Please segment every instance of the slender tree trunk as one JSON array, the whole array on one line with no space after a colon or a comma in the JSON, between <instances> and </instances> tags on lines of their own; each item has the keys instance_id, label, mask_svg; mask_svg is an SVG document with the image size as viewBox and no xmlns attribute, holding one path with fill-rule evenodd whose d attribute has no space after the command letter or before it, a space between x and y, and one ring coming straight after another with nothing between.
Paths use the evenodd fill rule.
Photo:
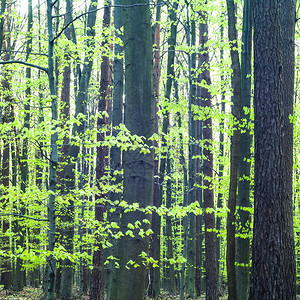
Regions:
<instances>
[{"instance_id":1,"label":"slender tree trunk","mask_svg":"<svg viewBox=\"0 0 300 300\"><path fill-rule=\"evenodd\" d=\"M174 295L176 294L176 290L175 271L174 264L170 264L169 261L174 258L173 245L172 219L172 218L169 214L166 217L166 230L165 228L166 234L167 246L166 257L168 261L166 268L166 279L165 277L166 285L166 289L169 293ZM170 157L167 158L166 167L166 173L168 177L167 181L166 200L166 208L171 209L172 203L172 185L171 170L171 166L172 162Z\"/></svg>"},{"instance_id":2,"label":"slender tree trunk","mask_svg":"<svg viewBox=\"0 0 300 300\"><path fill-rule=\"evenodd\" d=\"M166 88L164 97L166 101L170 101L171 90L174 74L175 44L176 46L177 27L176 12L178 5L176 1L173 6L168 9L168 17L172 23L171 22L170 36L168 39L168 45L169 53L168 51L167 72L167 77ZM165 173L166 164L167 148L167 143L165 137L167 135L169 128L169 113L167 109L163 116L163 126L162 130L163 134L162 141L163 148L162 157L160 160L159 175L156 207L160 207L162 205L163 191L163 185ZM153 256L154 260L160 262L160 248L161 218L158 214L154 214L152 218L153 228L153 240L152 244L153 250ZM151 296L154 298L158 297L160 293L160 272L161 272L160 268L153 268L153 276L152 291Z\"/></svg>"},{"instance_id":3,"label":"slender tree trunk","mask_svg":"<svg viewBox=\"0 0 300 300\"><path fill-rule=\"evenodd\" d=\"M203 290L202 278L203 256L203 215L197 215L196 218L196 263L195 278L196 294L198 298ZM202 187L203 183L202 168L202 147L198 146L196 152L197 157L196 162L196 181L197 185L196 190L196 199L198 202L200 207L203 208L203 192ZM196 120L196 141L202 141L203 122L202 120ZM199 108L201 107L201 90L200 85L201 75L199 74L197 81L199 85L197 87L197 96L196 103ZM198 58L199 64L198 68L200 69L201 63Z\"/></svg>"},{"instance_id":4,"label":"slender tree trunk","mask_svg":"<svg viewBox=\"0 0 300 300\"><path fill-rule=\"evenodd\" d=\"M223 179L224 169L224 121L223 117L225 113L225 92L226 91L222 90L221 99L221 112L222 118L220 122L219 155L219 186L221 189ZM217 259L217 263L218 285L218 290L219 292L222 285L222 277L220 265L221 249L221 233L220 235L222 217L217 215L216 220L217 243L217 254L216 252ZM222 192L219 191L217 198L217 208L223 208L223 200L224 196ZM220 34L221 43L224 42L224 30L223 25L221 25ZM220 50L220 60L223 64L224 52L223 47ZM221 82L224 82L224 76L222 73L221 78Z\"/></svg>"},{"instance_id":5,"label":"slender tree trunk","mask_svg":"<svg viewBox=\"0 0 300 300\"><path fill-rule=\"evenodd\" d=\"M30 127L30 109L31 87L31 68L27 66L26 71L26 85L25 96L24 109L25 113L24 122L24 127L27 132ZM21 161L22 162L21 169L21 189L22 193L26 193L26 189L28 185L28 139L26 136L23 142L22 154ZM33 40L32 35L33 18L32 9L32 0L28 0L28 24L27 29L26 62L29 58L29 54L32 50L32 44ZM17 256L16 265L16 272L15 276L14 289L18 291L22 290L25 284L25 271L22 266L22 260ZM25 230L26 230L22 223L18 221L17 229L19 234L17 245L23 249L24 249L25 237L26 235ZM20 210L20 214L24 215L26 210L24 204L19 202Z\"/></svg>"},{"instance_id":6,"label":"slender tree trunk","mask_svg":"<svg viewBox=\"0 0 300 300\"><path fill-rule=\"evenodd\" d=\"M211 300L217 299L217 273L216 250L215 216L213 212L208 212L205 210L214 208L213 177L213 159L212 138L213 140L212 131L212 120L209 114L203 122L203 143L204 141L203 150L203 182L204 188L203 193L204 209L206 212L204 213L205 233L205 252L206 260L205 264L206 272L206 299ZM201 74L201 82L204 81L208 87L211 83L209 67L209 57L207 45L208 37L207 12L202 10L201 16L204 21L200 26L200 39L201 51L200 57L202 73ZM201 87L201 94L202 104L205 109L211 110L212 106L212 97L209 91L206 87Z\"/></svg>"},{"instance_id":7,"label":"slender tree trunk","mask_svg":"<svg viewBox=\"0 0 300 300\"><path fill-rule=\"evenodd\" d=\"M105 112L107 113L110 95L110 91L109 87L110 83L110 63L108 55L102 54L100 89L100 96L98 104L98 113L102 113L102 117L98 117L97 122L97 142L102 142L105 140L107 120L106 122ZM104 211L105 211L103 199L105 199L106 195L103 191L102 184L104 184L103 178L106 172L105 169L107 165L106 162L106 157L108 154L108 148L100 145L97 149L96 178L98 193L95 198L95 219L99 222L98 226L100 226L104 219ZM103 249L101 241L103 239L98 235L93 256L93 268L91 277L90 300L101 300L101 287L103 287L103 273L102 269L103 263ZM103 25L104 31L110 26L110 21L111 17L110 10L110 1L108 1L104 9ZM108 47L109 37L104 34L104 40L102 44L103 50Z\"/></svg>"},{"instance_id":8,"label":"slender tree trunk","mask_svg":"<svg viewBox=\"0 0 300 300\"><path fill-rule=\"evenodd\" d=\"M196 60L195 50L191 49L192 54L188 51L188 66L189 88L188 106L189 110L188 128L189 134L189 151L188 174L188 197L187 204L189 205L196 201L196 190L195 186L196 174L196 166L194 157L196 152L195 142L196 136L196 123L193 116L193 105L195 105L195 97L196 87L194 83L195 79L194 77ZM193 298L195 297L195 278L196 252L196 243L195 239L196 233L196 218L194 213L189 213L188 218L187 252L187 257L186 286L187 293ZM188 47L195 47L195 22L193 18L193 13L190 17L189 7L191 10L194 9L187 4L187 27L186 38Z\"/></svg>"},{"instance_id":9,"label":"slender tree trunk","mask_svg":"<svg viewBox=\"0 0 300 300\"><path fill-rule=\"evenodd\" d=\"M227 228L227 238L226 261L228 285L228 300L237 300L236 289L236 283L235 260L236 251L235 238L235 218L237 193L238 173L239 156L240 148L240 130L238 125L234 125L231 140L230 174L230 180L228 204L227 223L226 230ZM232 99L232 106L231 111L234 123L240 121L241 90L241 74L237 41L238 39L236 24L235 5L234 0L227 0L228 24L228 35L230 43L231 67L233 72L232 74L231 83L233 92Z\"/></svg>"},{"instance_id":10,"label":"slender tree trunk","mask_svg":"<svg viewBox=\"0 0 300 300\"><path fill-rule=\"evenodd\" d=\"M117 127L123 122L123 97L124 75L123 64L124 66L122 55L124 51L123 46L117 42L114 46L113 78L112 113L111 120L112 126L112 136L116 137L118 133ZM117 189L122 182L122 176L120 173L122 168L121 163L121 149L117 146L112 146L110 152L110 170L111 176L116 180L110 185L114 184ZM118 7L122 3L121 0L115 0L114 3L116 6L114 9L114 25L116 37L123 39L122 35L120 32L122 25L122 8ZM112 263L108 265L107 276L107 299L110 299L111 286L114 274L114 267ZM107 216L108 221L118 223L120 219L120 211L117 209L112 212L108 211ZM109 254L115 257L116 253L116 239L113 237L109 239L112 246L109 250ZM117 191L110 192L109 199L112 201L120 200L121 196L121 193Z\"/></svg>"},{"instance_id":11,"label":"slender tree trunk","mask_svg":"<svg viewBox=\"0 0 300 300\"><path fill-rule=\"evenodd\" d=\"M48 205L48 218L49 222L48 241L48 249L47 249L50 253L48 260L49 270L48 275L48 279L47 300L54 300L55 288L56 264L55 258L52 253L54 249L55 243L55 232L56 228L55 219L55 198L57 186L57 179L56 170L58 163L58 153L57 148L58 134L54 125L54 132L51 136L51 150L49 172L49 187L50 191ZM57 96L55 91L54 70L54 48L52 16L52 0L47 0L47 15L48 37L48 75L50 92L51 100L51 116L52 124L56 124L57 118Z\"/></svg>"},{"instance_id":12,"label":"slender tree trunk","mask_svg":"<svg viewBox=\"0 0 300 300\"><path fill-rule=\"evenodd\" d=\"M63 72L63 84L61 94L61 101L63 105L63 108L61 112L61 121L64 125L70 118L70 95L71 73L71 67L70 56L67 50L64 57L66 61L66 65ZM56 289L61 299L69 299L73 292L73 274L70 270L66 270L66 261L60 261L60 266L57 272ZM69 146L69 135L67 134L64 136L62 149L60 150L59 161L60 164L68 160ZM58 181L62 194L66 194L67 190L66 188L65 175L64 169L61 164L60 169L57 175L58 177ZM70 1L68 1L66 6L66 10L65 25L72 20L72 16L71 12L72 6L70 6ZM67 28L64 33L67 39L71 41L71 29ZM60 242L62 242L61 240L64 236L64 228L57 229L60 233ZM61 219L62 226L64 226L64 217L60 217Z\"/></svg>"},{"instance_id":13,"label":"slender tree trunk","mask_svg":"<svg viewBox=\"0 0 300 300\"><path fill-rule=\"evenodd\" d=\"M131 133L140 136L145 136L148 146L152 145L147 140L154 132L154 113L152 43L152 37L149 1L140 0L135 3L144 5L131 6L131 1L124 1L129 7L124 10L124 36L125 58L126 96L125 105L125 125ZM124 212L121 219L120 228L125 236L118 240L117 251L117 255L120 267L116 271L116 275L111 287L110 298L114 300L128 299L135 300L141 300L144 296L144 292L146 269L142 262L141 256L143 252L148 253L149 247L149 238L138 234L140 229L133 230L133 237L126 235L127 228L128 223L141 222L149 217L143 212L138 210L131 212ZM123 156L124 174L123 199L128 204L138 203L141 208L145 207L152 204L153 197L154 155L152 151L144 154L138 151L126 151ZM143 224L139 227L147 232L148 226ZM135 268L130 264L130 260L139 265ZM126 267L130 267L129 271Z\"/></svg>"},{"instance_id":14,"label":"slender tree trunk","mask_svg":"<svg viewBox=\"0 0 300 300\"><path fill-rule=\"evenodd\" d=\"M1 0L1 4L0 17L0 55L2 52L3 41L4 35L4 22L5 18L2 17L5 11L6 7L6 2L8 1L4 0Z\"/></svg>"},{"instance_id":15,"label":"slender tree trunk","mask_svg":"<svg viewBox=\"0 0 300 300\"><path fill-rule=\"evenodd\" d=\"M296 275L295 252L293 224L292 174L293 166L293 124L289 119L293 115L294 89L295 50L295 32L296 0L266 0L264 1L254 1L254 117L255 146L254 213L253 243L250 299L296 299Z\"/></svg>"},{"instance_id":16,"label":"slender tree trunk","mask_svg":"<svg viewBox=\"0 0 300 300\"><path fill-rule=\"evenodd\" d=\"M158 114L159 92L160 66L160 25L159 21L160 21L161 8L162 7L158 6L156 12L156 23L153 29L155 38L154 42L155 46L154 53L154 86L155 108L155 133L158 134ZM150 248L150 256L159 260L160 260L160 216L154 213L152 216L151 228L154 234L152 236ZM148 295L154 297L154 298L160 294L160 268L155 268L152 266L150 266L150 280L148 292ZM153 206L158 207L159 185L159 160L157 156L154 161L154 177L153 200ZM158 142L154 140L154 147L157 148L159 147Z\"/></svg>"},{"instance_id":17,"label":"slender tree trunk","mask_svg":"<svg viewBox=\"0 0 300 300\"><path fill-rule=\"evenodd\" d=\"M75 117L82 113L86 118L87 92L93 64L93 60L92 56L94 45L95 30L96 16L97 0L91 0L89 8L89 12L87 20L88 29L86 34L88 39L87 43L88 49L85 55L84 64L82 73L79 73L79 84L78 97L76 98L75 109ZM74 243L74 220L75 214L74 205L74 201L71 196L70 198L68 207L66 207L64 215L64 245L66 250L71 254L73 253ZM74 267L72 262L68 258L63 261L62 269L61 290L60 295L62 299L71 299L73 294L74 274ZM65 169L65 185L67 189L71 190L75 189L76 165L80 148L79 146L74 143L70 145L68 153L68 163ZM84 118L79 125L75 123L72 130L72 136L80 135L82 139L86 128L85 127L86 121Z\"/></svg>"},{"instance_id":18,"label":"slender tree trunk","mask_svg":"<svg viewBox=\"0 0 300 300\"><path fill-rule=\"evenodd\" d=\"M242 129L240 144L239 173L238 192L237 203L239 208L238 213L239 220L238 224L239 232L237 239L237 255L236 259L237 263L236 270L237 295L237 299L242 300L248 299L250 279L250 271L249 267L250 261L250 237L251 231L250 227L251 217L248 208L251 207L250 198L250 180L251 154L250 150L252 141L252 137L250 131L251 80L251 72L252 32L252 0L244 0L243 26L241 64L241 103L242 107L241 112L241 116L242 124L246 124Z\"/></svg>"},{"instance_id":19,"label":"slender tree trunk","mask_svg":"<svg viewBox=\"0 0 300 300\"><path fill-rule=\"evenodd\" d=\"M2 147L2 152L0 155L2 155L1 166L1 173L0 182L2 186L1 191L2 196L1 203L2 208L4 211L10 198L3 196L7 194L6 188L7 189L9 188L10 174L10 148L8 135L2 139L3 146ZM0 282L3 286L5 290L12 289L13 285L13 280L12 273L11 262L10 258L4 257L1 256L1 278ZM7 216L3 216L1 222L1 250L8 253L10 249L9 233L10 229L9 219ZM10 96L5 96L5 105L4 112L2 118L2 124L8 123L11 121L10 118L11 100ZM10 86L9 84L9 80L6 75L2 85L3 91L9 93Z\"/></svg>"}]
</instances>

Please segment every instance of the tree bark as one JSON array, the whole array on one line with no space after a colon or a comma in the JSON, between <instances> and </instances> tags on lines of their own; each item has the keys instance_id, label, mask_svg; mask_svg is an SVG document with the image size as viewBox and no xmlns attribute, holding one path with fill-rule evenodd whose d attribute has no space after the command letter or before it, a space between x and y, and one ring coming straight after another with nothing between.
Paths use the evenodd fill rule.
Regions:
<instances>
[{"instance_id":1,"label":"tree bark","mask_svg":"<svg viewBox=\"0 0 300 300\"><path fill-rule=\"evenodd\" d=\"M110 94L110 63L108 55L102 54L100 89L100 96L98 104L98 113L102 113L102 116L97 118L97 142L104 142L106 133L105 129L107 122L105 115L107 113ZM96 178L98 193L95 198L95 218L99 223L99 227L104 219L104 213L105 211L103 199L105 199L106 195L103 191L103 178L106 172L106 158L108 154L108 150L107 147L101 146L97 148ZM103 273L102 269L103 263L103 249L101 240L101 236L97 236L96 239L95 249L93 255L93 268L91 277L90 300L100 300L102 295L101 290L103 286ZM110 1L108 1L104 8L103 25L104 32L109 26L111 17L110 10ZM104 33L104 40L102 43L102 48L105 54L105 48L108 48L109 37Z\"/></svg>"},{"instance_id":2,"label":"tree bark","mask_svg":"<svg viewBox=\"0 0 300 300\"><path fill-rule=\"evenodd\" d=\"M167 79L165 93L164 95L165 101L170 101L171 90L174 74L174 70L175 50L177 31L176 12L178 5L176 1L168 10L168 17L171 21L170 36L168 39L168 46L167 73ZM163 193L163 185L165 173L166 164L167 148L167 143L165 137L168 133L169 127L169 113L167 109L163 116L163 122L162 131L163 135L162 140L162 156L160 160L159 173L157 196L157 200L155 204L156 207L160 207L162 205ZM161 217L156 213L152 216L153 230L153 256L154 260L160 262L160 249ZM153 271L152 292L151 295L154 298L159 296L160 292L160 268L154 268Z\"/></svg>"},{"instance_id":3,"label":"tree bark","mask_svg":"<svg viewBox=\"0 0 300 300\"><path fill-rule=\"evenodd\" d=\"M255 143L254 214L252 264L250 299L296 299L296 272L293 223L292 179L293 159L293 124L289 117L293 115L295 52L295 32L296 0L267 0L254 2L254 120Z\"/></svg>"},{"instance_id":4,"label":"tree bark","mask_svg":"<svg viewBox=\"0 0 300 300\"><path fill-rule=\"evenodd\" d=\"M226 227L227 231L227 238L226 259L228 286L228 300L236 300L237 297L236 292L236 283L235 260L236 251L235 234L235 219L237 193L238 175L238 170L240 146L240 130L238 125L233 125L233 133L231 138L230 175L230 181L228 203L227 223ZM227 0L228 24L228 35L230 43L231 66L232 70L231 84L233 92L232 99L232 106L231 111L234 124L240 121L241 85L241 74L237 41L238 39L236 24L235 5L234 0Z\"/></svg>"},{"instance_id":5,"label":"tree bark","mask_svg":"<svg viewBox=\"0 0 300 300\"><path fill-rule=\"evenodd\" d=\"M211 300L217 299L217 273L216 250L215 216L213 212L206 211L214 208L213 177L213 156L212 141L213 137L212 132L212 119L210 113L212 106L212 97L209 91L206 87L201 87L201 92L202 106L210 112L208 114L203 122L203 183L204 187L203 194L204 207L205 239L205 252L206 260L205 264L206 272L206 299ZM200 58L200 65L202 70L200 82L204 81L208 87L211 83L209 67L209 57L207 45L208 37L207 11L201 11L201 19L204 20L200 27L200 43L201 47Z\"/></svg>"},{"instance_id":6,"label":"tree bark","mask_svg":"<svg viewBox=\"0 0 300 300\"><path fill-rule=\"evenodd\" d=\"M148 145L152 144L146 140L154 134L154 118L153 74L152 37L150 11L148 0L140 0L135 3L144 5L131 6L132 2L128 0L123 3L129 6L124 11L124 36L125 58L126 97L125 102L125 125L130 132L139 136L144 136ZM146 267L143 265L141 255L143 252L148 253L149 247L149 238L139 235L139 229L133 230L134 238L126 235L128 222L133 224L137 221L141 222L149 217L139 210L128 212L123 211L120 223L120 228L125 236L118 240L117 251L117 255L120 267L116 271L116 275L113 281L110 294L110 299L117 300L129 299L136 300L143 299L146 271ZM138 203L142 209L152 204L153 196L154 156L152 151L144 154L137 150L135 151L126 151L123 156L124 174L123 199L128 204ZM139 265L135 268L129 263L130 259ZM149 227L143 224L139 227L146 231ZM126 267L130 267L129 271Z\"/></svg>"},{"instance_id":7,"label":"tree bark","mask_svg":"<svg viewBox=\"0 0 300 300\"><path fill-rule=\"evenodd\" d=\"M251 63L252 41L252 0L245 0L244 3L242 40L241 67L241 127L240 153L239 164L239 176L238 189L237 204L239 208L237 213L238 217L238 236L236 241L237 245L236 268L237 299L242 300L248 299L250 279L250 240L251 230L250 228L251 216L248 208L251 207L250 198L250 188L251 176L250 172L251 162L251 150L252 138L250 126L251 88L251 81L252 75Z\"/></svg>"}]
</instances>

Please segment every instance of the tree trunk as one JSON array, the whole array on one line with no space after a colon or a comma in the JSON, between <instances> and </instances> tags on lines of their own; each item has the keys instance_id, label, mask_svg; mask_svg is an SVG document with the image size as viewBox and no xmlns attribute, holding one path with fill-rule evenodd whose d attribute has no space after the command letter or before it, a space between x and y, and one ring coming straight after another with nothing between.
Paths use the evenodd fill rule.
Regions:
<instances>
[{"instance_id":1,"label":"tree trunk","mask_svg":"<svg viewBox=\"0 0 300 300\"><path fill-rule=\"evenodd\" d=\"M178 5L177 1L173 6L168 9L168 17L172 23L171 22L170 36L168 39L168 45L169 53L168 51L167 70L167 79L165 93L164 97L166 101L170 101L171 90L174 74L174 68L175 50L177 31L176 12ZM157 197L157 201L154 205L159 208L162 204L163 192L163 184L165 173L167 151L167 145L165 135L167 135L169 128L169 113L167 109L163 116L163 126L162 130L163 134L162 141L163 149L162 153L162 157L160 160L159 175ZM156 213L152 215L153 233L153 240L152 244L153 250L153 256L154 260L160 262L160 251L161 217ZM155 298L159 296L160 292L160 272L161 272L160 268L154 268L153 273L152 290L151 297Z\"/></svg>"},{"instance_id":2,"label":"tree trunk","mask_svg":"<svg viewBox=\"0 0 300 300\"><path fill-rule=\"evenodd\" d=\"M189 107L188 130L189 134L188 175L188 196L187 205L193 204L196 200L196 190L195 186L196 180L196 166L194 157L196 153L195 141L196 139L196 123L193 114L193 107L195 104L195 97L196 89L194 76L196 64L196 57L195 50L190 48L195 46L195 40L196 36L195 29L195 22L193 14L190 17L189 6L193 10L192 6L187 5L187 19L186 34L187 46L191 49L188 53L188 66L189 88L188 107ZM187 257L186 286L186 290L188 295L193 298L195 297L195 276L196 254L196 242L195 238L196 234L196 218L194 213L189 213L188 218L187 252Z\"/></svg>"},{"instance_id":3,"label":"tree trunk","mask_svg":"<svg viewBox=\"0 0 300 300\"><path fill-rule=\"evenodd\" d=\"M156 21L157 23L153 26L152 30L154 34L154 42L155 46L154 53L154 86L155 108L155 133L158 134L159 121L158 120L159 89L160 69L160 24L161 6L158 6L156 12ZM160 221L160 216L155 213L152 216L151 228L153 232L152 239L151 237L150 253L151 257L152 257L160 262L160 228L161 230ZM150 279L149 287L148 291L148 295L154 298L160 294L160 268L154 268L152 264L149 269ZM159 158L155 156L154 165L154 176L153 199L153 206L158 207L159 185ZM159 146L157 141L154 141L154 147L158 148Z\"/></svg>"},{"instance_id":4,"label":"tree trunk","mask_svg":"<svg viewBox=\"0 0 300 300\"><path fill-rule=\"evenodd\" d=\"M2 185L1 190L2 197L1 202L2 209L5 211L6 206L9 201L8 197L3 196L7 194L6 188L7 189L9 188L10 174L10 148L8 135L2 139L3 146L1 155L2 155L1 166L0 184ZM0 282L3 286L5 290L12 289L13 285L13 280L12 273L11 262L10 258L5 257L1 257L1 280ZM3 216L1 222L1 250L8 253L10 249L9 233L10 229L9 218L8 216ZM7 95L5 98L5 103L4 112L2 118L2 124L9 123L10 121L10 114L11 105L10 103L12 99ZM9 80L6 75L2 84L4 92L9 93L10 86L9 84Z\"/></svg>"},{"instance_id":5,"label":"tree trunk","mask_svg":"<svg viewBox=\"0 0 300 300\"><path fill-rule=\"evenodd\" d=\"M116 137L119 131L116 129L123 121L123 102L124 72L123 68L124 62L122 56L124 49L120 43L116 43L114 46L113 78L113 87L111 120L112 126L112 136ZM110 174L114 181L114 182L109 183L117 188L122 182L122 176L120 173L122 168L121 163L121 149L117 146L112 146L110 150ZM114 9L114 16L113 16L115 32L116 37L122 39L123 37L120 31L122 24L122 8L117 6L122 4L121 0L115 0L114 3L116 6ZM111 287L114 271L113 263L108 265L106 277L107 277L107 299L110 299L110 295ZM108 210L107 217L108 222L114 222L118 223L120 218L120 212L117 208L115 211ZM113 245L109 249L109 255L116 256L116 240L113 236L109 241ZM112 191L109 196L109 198L112 202L120 199L122 194L118 191ZM116 233L116 230L112 229L113 233Z\"/></svg>"},{"instance_id":6,"label":"tree trunk","mask_svg":"<svg viewBox=\"0 0 300 300\"><path fill-rule=\"evenodd\" d=\"M220 129L219 138L219 169L218 180L219 188L221 188L223 184L224 168L224 126L225 106L225 92L226 91L222 90L221 99L221 111L222 118L219 125ZM220 291L222 284L222 277L220 265L221 251L221 233L220 235L222 217L217 214L216 221L217 244L216 247L217 270L218 278L218 291ZM220 190L217 197L217 208L222 208L223 206L224 195ZM222 44L224 41L224 28L221 24L220 33L220 39ZM224 55L224 51L222 47L220 50L220 60L223 64ZM221 82L224 82L224 75L222 72L221 78Z\"/></svg>"},{"instance_id":7,"label":"tree trunk","mask_svg":"<svg viewBox=\"0 0 300 300\"><path fill-rule=\"evenodd\" d=\"M125 58L126 96L125 105L125 125L130 132L139 136L145 136L148 145L152 145L147 140L154 132L154 118L153 75L152 37L149 1L144 1L140 0L135 3L144 5L130 6L132 1L124 1L124 4L129 5L124 11L124 36ZM136 210L132 212L123 212L120 223L120 228L125 236L118 240L117 247L117 255L120 267L116 271L116 275L112 284L110 299L115 300L127 299L136 300L143 299L146 273L146 267L143 265L141 255L143 252L148 253L149 247L149 238L139 235L139 229L133 230L134 238L126 235L128 223L134 224L137 221L143 223L143 220L148 218L143 211ZM152 151L144 154L138 150L134 151L126 151L123 157L124 175L123 199L127 204L139 203L139 207L144 208L152 204L153 196L154 156ZM139 227L145 231L149 228L145 223ZM139 265L135 268L130 264L130 260Z\"/></svg>"},{"instance_id":8,"label":"tree trunk","mask_svg":"<svg viewBox=\"0 0 300 300\"><path fill-rule=\"evenodd\" d=\"M48 279L47 300L54 300L55 292L56 261L52 253L54 249L55 243L55 232L56 228L55 219L55 198L57 186L57 177L56 170L58 163L58 153L57 148L58 134L56 130L56 125L52 126L54 131L51 136L51 152L50 156L49 177L49 187L50 191L48 203L48 218L49 222L48 239L48 249L47 249L50 253L48 260L49 269L48 274ZM47 0L47 15L48 37L48 76L51 100L51 116L52 124L56 124L57 121L57 97L55 89L54 72L54 44L53 35L52 12L52 0Z\"/></svg>"},{"instance_id":9,"label":"tree trunk","mask_svg":"<svg viewBox=\"0 0 300 300\"><path fill-rule=\"evenodd\" d=\"M249 210L247 208L251 207L250 198L250 180L251 154L250 150L252 141L252 137L250 133L251 82L252 75L251 64L252 38L252 0L245 0L244 2L242 43L241 66L241 103L242 107L241 112L241 118L242 124L246 124L242 128L240 144L239 173L238 191L237 204L239 208L238 213L238 236L236 242L237 242L236 273L237 295L237 299L242 300L248 299L250 279L250 270L249 266L250 262L250 239L251 231L250 226L251 218Z\"/></svg>"},{"instance_id":10,"label":"tree trunk","mask_svg":"<svg viewBox=\"0 0 300 300\"><path fill-rule=\"evenodd\" d=\"M234 125L231 140L230 175L230 180L228 204L227 223L227 238L226 261L228 285L228 300L236 300L236 283L235 260L236 249L235 240L235 217L237 193L238 174L238 170L240 146L240 130L238 125ZM231 84L233 92L232 99L232 106L231 111L234 123L240 121L241 86L241 74L237 41L238 39L236 24L235 4L233 0L227 0L228 24L228 35L230 43L231 66L232 70Z\"/></svg>"},{"instance_id":11,"label":"tree trunk","mask_svg":"<svg viewBox=\"0 0 300 300\"><path fill-rule=\"evenodd\" d=\"M105 113L107 113L110 94L109 86L111 82L110 77L110 63L108 55L102 54L100 89L100 96L98 104L98 113L102 113L102 117L97 117L97 142L103 142L105 139L105 128L107 123L106 120ZM103 199L105 199L106 195L103 191L102 185L104 184L103 178L106 172L105 170L107 165L106 160L108 153L108 148L100 145L97 149L96 178L98 193L95 198L95 218L99 223L99 227L104 219L104 204ZM103 263L103 250L101 240L103 239L98 235L93 256L93 268L91 277L90 300L100 300L103 292L101 289L104 286L103 281L103 273L102 269ZM110 26L110 21L111 17L110 10L110 1L108 1L104 9L103 26L104 31ZM109 38L104 32L104 39L102 43L103 54L105 52L104 48L108 48Z\"/></svg>"},{"instance_id":12,"label":"tree trunk","mask_svg":"<svg viewBox=\"0 0 300 300\"><path fill-rule=\"evenodd\" d=\"M31 68L26 66L26 85L24 107L25 114L24 119L24 128L27 132L30 128L30 110L31 88ZM22 163L21 168L21 190L23 194L26 193L26 189L28 185L28 139L26 136L23 141L22 155L21 160ZM32 50L32 44L33 40L32 35L33 20L32 7L32 0L28 0L28 21L27 32L26 55L26 62L29 58L29 54ZM17 291L21 291L25 284L25 271L22 266L22 260L17 256L16 264L14 288ZM17 224L18 237L17 246L23 249L25 248L24 243L25 243L26 229L22 222L18 221ZM26 210L24 205L21 201L19 204L20 208L20 214L24 215Z\"/></svg>"},{"instance_id":13,"label":"tree trunk","mask_svg":"<svg viewBox=\"0 0 300 300\"><path fill-rule=\"evenodd\" d=\"M293 123L289 120L293 113L295 52L295 32L296 0L266 0L254 2L254 111L255 119L254 124L255 142L254 215L252 264L250 299L296 299L296 273L293 225L292 180L293 158Z\"/></svg>"},{"instance_id":14,"label":"tree trunk","mask_svg":"<svg viewBox=\"0 0 300 300\"><path fill-rule=\"evenodd\" d=\"M211 300L217 299L217 273L216 250L215 216L213 212L204 212L205 234L205 252L206 260L205 264L206 272L206 299ZM204 210L210 209L214 208L213 177L213 156L212 141L213 137L212 132L212 119L209 113L203 123L203 181L204 188L203 192ZM200 26L200 43L201 47L200 58L202 73L200 82L204 81L208 87L211 83L209 67L209 57L207 45L208 37L207 11L202 11L201 16L204 21ZM209 109L210 113L212 106L212 97L209 91L206 87L201 87L201 93L202 105L204 109Z\"/></svg>"},{"instance_id":15,"label":"tree trunk","mask_svg":"<svg viewBox=\"0 0 300 300\"><path fill-rule=\"evenodd\" d=\"M91 0L89 8L89 12L87 20L87 25L88 29L86 34L88 39L87 44L88 49L85 55L84 64L82 73L79 73L79 84L78 97L76 98L75 109L75 119L80 113L86 117L86 111L88 88L90 78L93 65L93 57L92 59L95 33L96 11L98 0ZM74 243L74 217L75 212L74 207L74 201L71 196L69 201L69 205L66 207L63 220L65 225L64 232L64 248L71 254L73 253ZM74 274L74 268L73 263L68 259L64 259L62 267L62 272L60 297L63 299L71 299L73 294ZM76 164L80 148L79 146L74 143L70 145L68 153L68 163L65 169L65 187L70 190L75 190ZM86 128L86 121L84 118L79 125L75 123L72 130L72 136L80 136L82 139Z\"/></svg>"}]
</instances>

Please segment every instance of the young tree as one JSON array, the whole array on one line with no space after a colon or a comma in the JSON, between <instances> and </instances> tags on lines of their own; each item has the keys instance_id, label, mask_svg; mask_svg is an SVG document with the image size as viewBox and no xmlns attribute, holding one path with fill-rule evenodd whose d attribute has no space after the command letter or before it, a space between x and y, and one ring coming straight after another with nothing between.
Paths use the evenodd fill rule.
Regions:
<instances>
[{"instance_id":1,"label":"young tree","mask_svg":"<svg viewBox=\"0 0 300 300\"><path fill-rule=\"evenodd\" d=\"M293 158L293 125L291 119L293 112L295 53L295 26L296 0L267 0L263 1L254 1L254 103L255 161L254 210L253 245L250 299L296 299L296 271L293 226L292 178Z\"/></svg>"}]
</instances>

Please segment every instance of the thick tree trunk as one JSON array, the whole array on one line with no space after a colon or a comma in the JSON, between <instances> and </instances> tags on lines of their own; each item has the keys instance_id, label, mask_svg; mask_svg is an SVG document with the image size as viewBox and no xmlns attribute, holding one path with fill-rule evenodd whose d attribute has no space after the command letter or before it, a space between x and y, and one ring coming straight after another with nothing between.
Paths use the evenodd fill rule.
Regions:
<instances>
[{"instance_id":1,"label":"thick tree trunk","mask_svg":"<svg viewBox=\"0 0 300 300\"><path fill-rule=\"evenodd\" d=\"M135 134L146 138L147 144L152 145L147 140L154 132L154 118L153 75L152 37L149 0L140 0L135 3L144 5L130 6L131 1L124 1L129 7L124 10L124 36L125 58L126 95L125 106L125 124L131 134ZM143 299L146 273L146 267L143 265L141 255L143 252L148 253L149 247L149 238L139 235L139 229L133 230L134 238L126 235L127 228L128 223L134 224L137 220L142 223L140 228L146 231L149 227L143 224L143 220L149 217L142 211L137 210L133 212L123 212L121 217L120 228L125 236L118 240L117 251L117 255L120 267L116 271L116 275L113 281L109 299L118 300L128 299L137 300ZM138 150L125 152L123 157L124 175L123 199L127 204L139 203L140 208L144 208L152 204L153 196L154 157L153 152L143 154ZM135 268L130 263L130 259L139 265Z\"/></svg>"},{"instance_id":2,"label":"thick tree trunk","mask_svg":"<svg viewBox=\"0 0 300 300\"><path fill-rule=\"evenodd\" d=\"M216 250L215 216L213 212L204 212L205 234L205 252L206 260L205 264L206 272L206 299L211 300L217 299L217 273ZM210 113L203 122L203 143L204 141L203 150L203 182L204 188L203 192L204 210L210 209L214 208L213 177L213 158L212 141L213 137L212 132L212 119ZM200 43L201 47L200 58L200 63L202 71L201 76L201 82L204 81L209 86L211 82L209 67L209 57L207 45L208 37L207 12L203 11L201 14L203 22L200 26ZM209 91L206 87L201 87L201 92L202 106L210 111L212 107L212 97Z\"/></svg>"},{"instance_id":3,"label":"thick tree trunk","mask_svg":"<svg viewBox=\"0 0 300 300\"><path fill-rule=\"evenodd\" d=\"M254 216L252 265L250 299L296 299L296 274L293 223L292 181L293 155L293 124L289 118L293 113L295 50L295 32L296 0L266 0L254 2L254 103L255 159Z\"/></svg>"}]
</instances>

